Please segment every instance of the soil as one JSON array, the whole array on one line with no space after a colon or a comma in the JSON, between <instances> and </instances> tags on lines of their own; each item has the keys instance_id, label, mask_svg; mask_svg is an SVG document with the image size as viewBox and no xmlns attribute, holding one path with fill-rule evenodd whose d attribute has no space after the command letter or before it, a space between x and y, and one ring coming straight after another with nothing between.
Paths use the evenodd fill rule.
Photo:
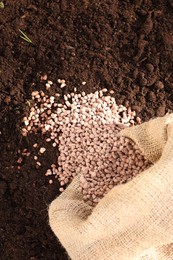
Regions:
<instances>
[{"instance_id":1,"label":"soil","mask_svg":"<svg viewBox=\"0 0 173 260\"><path fill-rule=\"evenodd\" d=\"M173 110L173 76L172 72L173 56L173 0L139 0L129 1L107 0L103 1L97 0L62 0L52 1L40 0L36 1L28 0L4 0L4 8L0 10L0 134L0 188L1 198L0 259L7 260L25 259L40 260L54 260L67 259L66 253L50 229L48 221L48 205L59 193L58 189L59 185L57 180L50 185L45 173L50 164L57 161L57 149L49 147L48 152L41 162L43 167L36 168L34 158L33 143L37 141L41 146L45 142L42 136L38 134L27 138L22 137L21 133L22 119L31 102L31 92L36 89L45 89L45 83L39 79L45 72L54 83L53 89L59 88L57 82L58 78L67 80L67 87L60 93L70 92L75 86L79 93L83 90L87 93L106 87L114 90L117 102L133 108L144 122L156 116L161 116ZM32 153L23 159L19 172L18 167L19 151L25 148ZM20 37L19 28L31 39L33 43L28 43ZM81 85L82 81L88 82L85 86Z\"/></svg>"}]
</instances>

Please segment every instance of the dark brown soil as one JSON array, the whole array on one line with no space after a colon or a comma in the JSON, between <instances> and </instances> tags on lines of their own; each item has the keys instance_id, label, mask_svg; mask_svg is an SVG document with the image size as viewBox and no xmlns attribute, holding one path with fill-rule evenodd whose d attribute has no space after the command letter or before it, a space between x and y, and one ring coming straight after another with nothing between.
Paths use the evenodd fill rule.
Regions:
<instances>
[{"instance_id":1,"label":"dark brown soil","mask_svg":"<svg viewBox=\"0 0 173 260\"><path fill-rule=\"evenodd\" d=\"M57 153L55 149L50 148L42 161L42 168L36 169L33 158L34 152L32 146L34 142L44 143L44 138L38 135L23 139L20 132L22 117L27 111L32 90L44 88L44 84L40 80L40 75L46 73L51 81L56 82L58 78L66 79L68 86L65 91L70 91L75 85L80 93L83 88L87 93L103 87L115 90L115 96L117 101L136 110L143 121L156 116L162 116L168 111L173 110L173 76L172 72L173 56L173 2L164 0L136 0L132 1L104 0L62 0L52 1L40 0L36 1L32 0L4 0L4 9L0 9L0 144L0 188L1 198L0 259L7 260L21 260L26 259L41 260L52 260L67 259L64 249L58 243L48 224L48 206L58 193L58 180L51 185L48 184L48 178L43 175L52 162L56 162ZM21 171L17 171L18 148L22 149L26 147L32 154L22 162ZM33 41L29 43L20 38L19 28ZM81 88L81 81L87 81L86 85Z\"/></svg>"}]
</instances>

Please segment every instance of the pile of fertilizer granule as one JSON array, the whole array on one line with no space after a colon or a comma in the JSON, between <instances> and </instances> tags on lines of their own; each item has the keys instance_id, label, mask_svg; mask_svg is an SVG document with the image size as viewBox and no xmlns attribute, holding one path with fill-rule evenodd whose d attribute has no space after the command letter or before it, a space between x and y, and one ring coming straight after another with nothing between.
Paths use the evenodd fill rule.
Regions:
<instances>
[{"instance_id":1,"label":"pile of fertilizer granule","mask_svg":"<svg viewBox=\"0 0 173 260\"><path fill-rule=\"evenodd\" d=\"M34 104L30 109L29 113L23 118L24 126L21 132L23 136L40 131L45 137L46 142L50 142L54 148L59 150L59 156L56 163L49 167L45 175L48 176L52 175L59 180L61 186L60 191L63 191L66 184L70 183L75 176L80 174L80 184L79 189L83 195L84 200L91 205L97 204L102 197L111 189L116 185L127 182L135 176L151 165L151 163L145 159L136 145L128 138L117 136L121 129L132 126L136 124L140 124L140 118L136 117L136 113L129 108L116 104L115 98L110 95L114 94L113 90L109 91L105 88L94 93L87 94L84 92L76 94L76 87L73 92L63 96L64 101L60 103L60 94L56 93L53 97L41 91L36 91L32 92L32 97ZM53 83L49 81L45 84L47 93ZM65 80L58 80L63 89L66 85ZM40 147L40 153L44 153L46 148ZM50 179L50 183L54 182Z\"/></svg>"}]
</instances>

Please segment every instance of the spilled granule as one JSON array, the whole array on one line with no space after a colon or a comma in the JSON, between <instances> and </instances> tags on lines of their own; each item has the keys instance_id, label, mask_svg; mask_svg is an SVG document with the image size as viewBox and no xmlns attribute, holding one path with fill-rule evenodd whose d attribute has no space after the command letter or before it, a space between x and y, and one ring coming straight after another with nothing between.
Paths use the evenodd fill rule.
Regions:
<instances>
[{"instance_id":1,"label":"spilled granule","mask_svg":"<svg viewBox=\"0 0 173 260\"><path fill-rule=\"evenodd\" d=\"M111 189L118 184L124 183L131 179L149 166L150 162L146 161L136 145L132 141L127 138L117 136L121 129L140 123L140 118L136 117L136 113L129 108L116 104L115 98L107 94L107 89L105 88L94 93L86 94L83 91L81 94L71 93L64 95L64 103L59 103L58 99L59 95L49 96L42 92L34 91L31 96L35 102L34 106L30 110L28 116L24 117L24 122L25 126L22 130L22 134L25 136L32 132L40 131L47 136L46 139L47 142L52 142L52 146L59 150L60 154L57 159L58 167L54 166L51 171L49 168L45 176L54 175L59 181L61 186L60 191L63 191L65 185L71 182L75 175L80 174L80 185L79 190L82 192L84 200L91 205L97 204L102 197ZM45 147L40 148L41 153L45 153ZM46 87L51 86L50 82L46 83ZM65 81L59 80L59 83L65 84Z\"/></svg>"}]
</instances>

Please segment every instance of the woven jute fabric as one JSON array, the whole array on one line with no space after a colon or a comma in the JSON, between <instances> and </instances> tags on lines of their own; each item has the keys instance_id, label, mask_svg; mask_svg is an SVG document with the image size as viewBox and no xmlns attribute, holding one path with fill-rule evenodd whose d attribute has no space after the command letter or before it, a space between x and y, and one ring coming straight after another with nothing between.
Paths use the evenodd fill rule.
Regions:
<instances>
[{"instance_id":1,"label":"woven jute fabric","mask_svg":"<svg viewBox=\"0 0 173 260\"><path fill-rule=\"evenodd\" d=\"M139 147L147 159L154 163L151 167L140 174L128 183L116 186L93 208L84 203L81 195L77 190L79 183L79 176L77 176L64 192L57 198L53 201L49 207L49 222L53 231L66 250L71 259L76 260L135 260L150 260L173 259L173 158L173 114L161 118L157 118L150 121L139 126L132 127L121 131L121 135L131 138Z\"/></svg>"}]
</instances>

